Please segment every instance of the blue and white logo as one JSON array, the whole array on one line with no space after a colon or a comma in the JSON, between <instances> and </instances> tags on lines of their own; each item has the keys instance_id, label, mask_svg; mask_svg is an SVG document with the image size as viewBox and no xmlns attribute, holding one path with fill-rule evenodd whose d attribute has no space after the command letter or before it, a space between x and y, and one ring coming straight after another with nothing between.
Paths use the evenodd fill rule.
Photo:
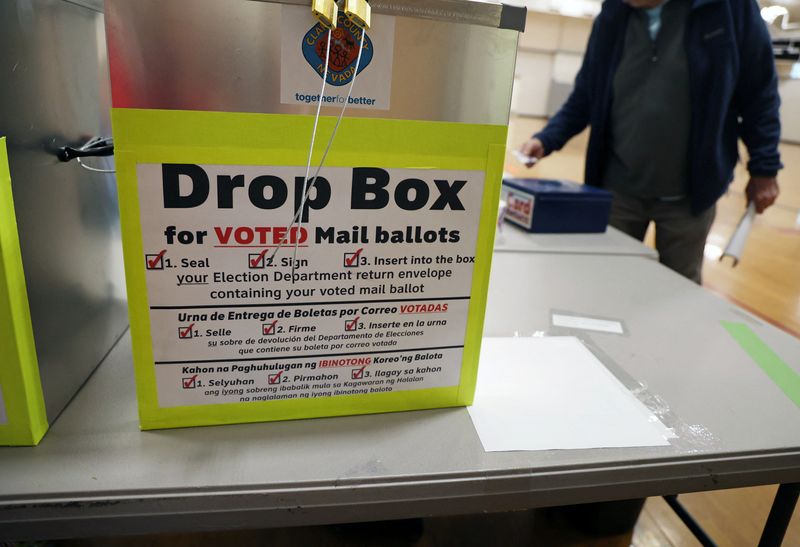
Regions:
<instances>
[{"instance_id":1,"label":"blue and white logo","mask_svg":"<svg viewBox=\"0 0 800 547\"><path fill-rule=\"evenodd\" d=\"M327 84L335 86L343 86L349 84L355 76L355 67L359 52L359 47L363 30L347 18L344 14L340 14L337 27L331 33L330 57L328 65L328 71ZM303 56L321 78L324 73L324 58L328 45L328 30L318 23L304 35L302 46ZM374 54L372 41L367 34L364 39L364 43L358 72L359 74L371 64Z\"/></svg>"}]
</instances>

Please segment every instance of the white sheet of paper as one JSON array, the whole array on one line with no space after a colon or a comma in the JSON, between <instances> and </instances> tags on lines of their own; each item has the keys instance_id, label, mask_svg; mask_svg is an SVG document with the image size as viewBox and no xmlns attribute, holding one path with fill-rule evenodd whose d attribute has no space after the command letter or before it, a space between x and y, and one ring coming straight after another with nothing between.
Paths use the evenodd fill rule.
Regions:
<instances>
[{"instance_id":1,"label":"white sheet of paper","mask_svg":"<svg viewBox=\"0 0 800 547\"><path fill-rule=\"evenodd\" d=\"M489 452L504 451L605 448L620 447L667 446L674 435L575 337L547 337L543 338L487 338L483 340L475 401L468 410L485 450Z\"/></svg>"},{"instance_id":2,"label":"white sheet of paper","mask_svg":"<svg viewBox=\"0 0 800 547\"><path fill-rule=\"evenodd\" d=\"M512 153L517 160L524 165L530 164L534 164L538 163L538 158L532 156L528 156L524 154L518 150L512 150Z\"/></svg>"},{"instance_id":3,"label":"white sheet of paper","mask_svg":"<svg viewBox=\"0 0 800 547\"><path fill-rule=\"evenodd\" d=\"M754 202L751 202L740 221L730 241L725 249L721 258L728 256L734 258L734 266L736 266L741 259L744 249L746 243L753 226L756 214L756 207Z\"/></svg>"},{"instance_id":4,"label":"white sheet of paper","mask_svg":"<svg viewBox=\"0 0 800 547\"><path fill-rule=\"evenodd\" d=\"M617 321L603 320L585 317L559 314L552 314L552 322L553 326L602 332L616 334L624 334L624 330L622 324Z\"/></svg>"}]
</instances>

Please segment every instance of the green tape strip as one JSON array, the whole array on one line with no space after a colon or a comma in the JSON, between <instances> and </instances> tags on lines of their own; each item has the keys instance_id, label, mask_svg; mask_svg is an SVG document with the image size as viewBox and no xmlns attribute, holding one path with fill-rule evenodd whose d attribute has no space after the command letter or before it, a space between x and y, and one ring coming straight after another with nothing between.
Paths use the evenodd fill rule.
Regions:
<instances>
[{"instance_id":1,"label":"green tape strip","mask_svg":"<svg viewBox=\"0 0 800 547\"><path fill-rule=\"evenodd\" d=\"M6 404L7 422L0 425L0 445L34 445L39 442L48 428L48 424L41 386L24 274L12 192L5 138L0 138L0 384Z\"/></svg>"},{"instance_id":2,"label":"green tape strip","mask_svg":"<svg viewBox=\"0 0 800 547\"><path fill-rule=\"evenodd\" d=\"M800 375L796 372L786 363L745 324L722 321L722 325L734 339L768 376L796 405L800 408Z\"/></svg>"}]
</instances>

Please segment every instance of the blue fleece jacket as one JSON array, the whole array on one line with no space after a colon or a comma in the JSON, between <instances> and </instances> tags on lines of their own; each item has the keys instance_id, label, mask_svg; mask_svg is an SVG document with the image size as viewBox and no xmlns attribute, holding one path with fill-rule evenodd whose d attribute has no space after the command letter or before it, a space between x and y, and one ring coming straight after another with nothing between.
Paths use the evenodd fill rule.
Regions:
<instances>
[{"instance_id":1,"label":"blue fleece jacket","mask_svg":"<svg viewBox=\"0 0 800 547\"><path fill-rule=\"evenodd\" d=\"M686 31L686 47L689 65L692 103L688 187L693 209L697 214L711 207L729 187L738 158L738 138L742 139L750 154L748 169L752 176L776 176L782 166L778 149L780 130L778 83L770 37L755 0L693 0ZM613 80L622 54L627 25L632 9L621 0L606 0L593 28L584 60L571 96L543 130L535 136L541 140L547 154L560 149L574 136L590 125L591 132L587 154L585 183L601 187L605 163L610 153L610 116L613 97Z\"/></svg>"}]
</instances>

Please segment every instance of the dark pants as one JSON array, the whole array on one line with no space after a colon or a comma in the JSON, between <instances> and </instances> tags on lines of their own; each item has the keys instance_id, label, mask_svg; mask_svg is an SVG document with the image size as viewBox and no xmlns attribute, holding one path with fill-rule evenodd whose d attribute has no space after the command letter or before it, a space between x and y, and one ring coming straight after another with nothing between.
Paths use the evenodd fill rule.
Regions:
<instances>
[{"instance_id":1,"label":"dark pants","mask_svg":"<svg viewBox=\"0 0 800 547\"><path fill-rule=\"evenodd\" d=\"M700 285L705 243L716 214L716 205L696 216L692 212L688 198L675 201L663 201L652 199L643 199L615 193L611 212L610 225L641 241L643 241L650 222L655 222L656 232L656 246L660 262L671 269Z\"/></svg>"}]
</instances>

